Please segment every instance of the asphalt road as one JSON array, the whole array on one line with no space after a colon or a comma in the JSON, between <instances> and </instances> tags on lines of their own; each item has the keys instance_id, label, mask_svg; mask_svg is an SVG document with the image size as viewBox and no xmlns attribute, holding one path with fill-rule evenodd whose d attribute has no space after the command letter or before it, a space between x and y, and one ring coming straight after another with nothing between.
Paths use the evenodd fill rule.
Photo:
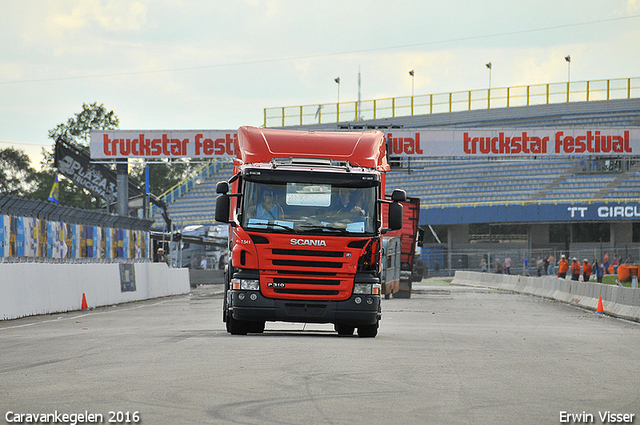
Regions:
<instances>
[{"instance_id":1,"label":"asphalt road","mask_svg":"<svg viewBox=\"0 0 640 425\"><path fill-rule=\"evenodd\" d=\"M634 415L632 423L640 424L640 325L534 297L485 289L426 283L416 285L411 299L384 300L381 327L376 338L339 337L329 325L269 323L263 335L233 336L226 333L221 317L222 298L217 286L200 287L188 295L91 310L0 322L0 423L26 423L26 414L58 414L57 423L64 423L62 414L87 414L83 423L96 423L97 416L88 421L90 414L102 415L102 423L183 424L556 424L582 413L586 423L602 423L599 416L605 412Z\"/></svg>"}]
</instances>

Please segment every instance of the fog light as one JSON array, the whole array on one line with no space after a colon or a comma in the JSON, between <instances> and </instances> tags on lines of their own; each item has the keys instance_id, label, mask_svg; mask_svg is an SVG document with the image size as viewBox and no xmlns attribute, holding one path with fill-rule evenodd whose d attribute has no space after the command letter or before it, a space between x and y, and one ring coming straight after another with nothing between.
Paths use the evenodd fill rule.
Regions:
<instances>
[{"instance_id":1,"label":"fog light","mask_svg":"<svg viewBox=\"0 0 640 425\"><path fill-rule=\"evenodd\" d=\"M238 296L238 297L240 300L244 300L245 298L245 293L240 293Z\"/></svg>"},{"instance_id":2,"label":"fog light","mask_svg":"<svg viewBox=\"0 0 640 425\"><path fill-rule=\"evenodd\" d=\"M354 300L355 303L357 304L361 304L362 300L360 297L356 297Z\"/></svg>"},{"instance_id":3,"label":"fog light","mask_svg":"<svg viewBox=\"0 0 640 425\"><path fill-rule=\"evenodd\" d=\"M252 293L250 296L250 299L253 301L257 300L257 298L258 298L256 293Z\"/></svg>"},{"instance_id":4,"label":"fog light","mask_svg":"<svg viewBox=\"0 0 640 425\"><path fill-rule=\"evenodd\" d=\"M366 302L370 305L373 304L373 298L367 298Z\"/></svg>"}]
</instances>

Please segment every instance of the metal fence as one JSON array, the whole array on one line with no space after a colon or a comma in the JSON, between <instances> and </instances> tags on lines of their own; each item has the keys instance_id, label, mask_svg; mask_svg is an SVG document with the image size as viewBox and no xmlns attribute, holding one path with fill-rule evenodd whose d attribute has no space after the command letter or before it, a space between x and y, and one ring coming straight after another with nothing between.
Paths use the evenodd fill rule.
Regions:
<instances>
[{"instance_id":1,"label":"metal fence","mask_svg":"<svg viewBox=\"0 0 640 425\"><path fill-rule=\"evenodd\" d=\"M133 262L149 261L149 230L153 222L149 220L107 214L102 212L66 207L47 202L16 197L0 193L0 263L27 262L68 263Z\"/></svg>"}]
</instances>

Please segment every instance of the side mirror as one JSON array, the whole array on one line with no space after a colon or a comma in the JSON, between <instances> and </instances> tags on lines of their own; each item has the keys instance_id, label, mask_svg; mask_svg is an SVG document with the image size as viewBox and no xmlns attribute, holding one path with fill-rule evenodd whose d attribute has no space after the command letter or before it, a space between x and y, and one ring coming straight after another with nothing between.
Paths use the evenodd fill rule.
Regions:
<instances>
[{"instance_id":1,"label":"side mirror","mask_svg":"<svg viewBox=\"0 0 640 425\"><path fill-rule=\"evenodd\" d=\"M406 191L401 189L394 189L392 193L391 200L395 202L405 202L406 200Z\"/></svg>"},{"instance_id":2,"label":"side mirror","mask_svg":"<svg viewBox=\"0 0 640 425\"><path fill-rule=\"evenodd\" d=\"M227 181L221 181L217 183L216 188L216 193L223 194L224 194L228 193L229 189L229 186Z\"/></svg>"},{"instance_id":3,"label":"side mirror","mask_svg":"<svg viewBox=\"0 0 640 425\"><path fill-rule=\"evenodd\" d=\"M394 202L389 205L388 221L388 225L390 230L398 230L402 228L403 222L403 205L398 202ZM396 192L394 189L394 194ZM400 191L403 193L405 191Z\"/></svg>"},{"instance_id":4,"label":"side mirror","mask_svg":"<svg viewBox=\"0 0 640 425\"><path fill-rule=\"evenodd\" d=\"M215 220L219 222L225 223L229 223L230 205L230 198L226 193L218 196L216 200ZM220 185L220 183L217 184Z\"/></svg>"}]
</instances>

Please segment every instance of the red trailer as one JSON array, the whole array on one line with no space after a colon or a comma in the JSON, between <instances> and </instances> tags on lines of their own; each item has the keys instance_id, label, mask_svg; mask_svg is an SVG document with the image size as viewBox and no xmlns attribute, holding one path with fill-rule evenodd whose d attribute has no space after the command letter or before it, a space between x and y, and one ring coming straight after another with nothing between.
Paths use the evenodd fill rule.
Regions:
<instances>
[{"instance_id":1,"label":"red trailer","mask_svg":"<svg viewBox=\"0 0 640 425\"><path fill-rule=\"evenodd\" d=\"M403 206L403 225L401 229L389 231L385 235L385 237L399 237L401 240L401 262L400 283L396 292L396 287L391 286L385 289L384 293L387 297L392 294L398 298L409 298L411 293L412 286L412 282L422 280L424 273L424 267L420 267L422 261L414 255L419 233L420 198L407 197L406 201L400 202ZM383 208L383 223L386 223L388 208Z\"/></svg>"}]
</instances>

